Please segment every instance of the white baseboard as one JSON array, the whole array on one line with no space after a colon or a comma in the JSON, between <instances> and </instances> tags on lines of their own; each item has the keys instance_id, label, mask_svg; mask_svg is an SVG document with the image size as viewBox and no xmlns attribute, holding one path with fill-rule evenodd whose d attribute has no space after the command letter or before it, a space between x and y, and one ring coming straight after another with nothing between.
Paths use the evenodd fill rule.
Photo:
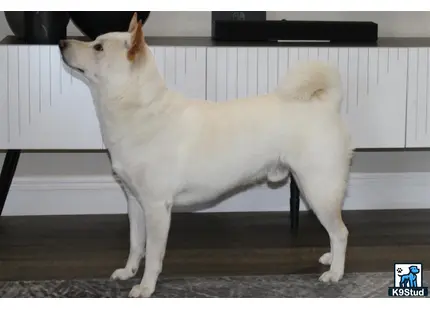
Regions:
<instances>
[{"instance_id":1,"label":"white baseboard","mask_svg":"<svg viewBox=\"0 0 430 310\"><path fill-rule=\"evenodd\" d=\"M84 176L80 177L60 176L50 176L48 177L16 177L13 183L3 212L4 216L21 215L60 215L83 214L117 214L126 213L126 203L122 192L111 176ZM345 210L407 209L425 209L430 208L430 173L355 173L351 175L348 192L344 207ZM262 211L284 211L289 210L289 186L273 189L263 186L234 196L212 208L201 210L201 212L239 212ZM301 203L301 209L306 210L305 204Z\"/></svg>"}]
</instances>

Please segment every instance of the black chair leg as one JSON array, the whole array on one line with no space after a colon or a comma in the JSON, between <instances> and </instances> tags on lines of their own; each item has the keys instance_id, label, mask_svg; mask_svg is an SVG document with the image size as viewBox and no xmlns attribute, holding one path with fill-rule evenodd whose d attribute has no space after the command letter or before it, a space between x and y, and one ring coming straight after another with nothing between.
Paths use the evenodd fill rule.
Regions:
<instances>
[{"instance_id":1,"label":"black chair leg","mask_svg":"<svg viewBox=\"0 0 430 310\"><path fill-rule=\"evenodd\" d=\"M16 169L19 159L22 150L8 150L5 157L0 176L0 215L1 215L8 195L9 191Z\"/></svg>"},{"instance_id":2,"label":"black chair leg","mask_svg":"<svg viewBox=\"0 0 430 310\"><path fill-rule=\"evenodd\" d=\"M300 192L297 184L293 177L291 175L290 192L290 219L291 231L293 234L297 234L298 232L299 219L300 197Z\"/></svg>"}]
</instances>

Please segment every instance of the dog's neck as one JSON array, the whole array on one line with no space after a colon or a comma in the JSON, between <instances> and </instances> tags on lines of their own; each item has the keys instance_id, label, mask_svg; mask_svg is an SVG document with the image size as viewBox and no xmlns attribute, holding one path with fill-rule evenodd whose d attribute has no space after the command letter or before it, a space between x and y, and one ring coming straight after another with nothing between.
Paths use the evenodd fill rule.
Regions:
<instances>
[{"instance_id":1,"label":"dog's neck","mask_svg":"<svg viewBox=\"0 0 430 310\"><path fill-rule=\"evenodd\" d=\"M129 104L134 106L138 105L143 107L152 105L153 101L158 98L166 91L166 86L163 79L159 73L154 59L149 49L147 49L142 57L131 62L128 72L121 72L117 74L106 77L96 88L98 91L98 97L104 105L114 108Z\"/></svg>"},{"instance_id":2,"label":"dog's neck","mask_svg":"<svg viewBox=\"0 0 430 310\"><path fill-rule=\"evenodd\" d=\"M155 135L157 130L162 130L163 124L163 118L169 118L168 115L179 109L181 103L167 99L173 95L167 88L162 77L158 71L155 60L149 50L141 64L137 62L126 79L122 76L118 77L111 77L104 83L92 87L93 96L104 140L107 147L115 145L120 141L127 138L128 134L135 124L142 124L138 127L145 132L147 136Z\"/></svg>"}]
</instances>

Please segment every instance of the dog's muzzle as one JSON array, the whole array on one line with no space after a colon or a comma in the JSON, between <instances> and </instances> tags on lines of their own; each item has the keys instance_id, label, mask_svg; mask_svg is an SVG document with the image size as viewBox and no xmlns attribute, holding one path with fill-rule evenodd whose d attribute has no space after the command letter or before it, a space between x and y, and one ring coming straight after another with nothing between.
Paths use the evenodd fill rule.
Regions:
<instances>
[{"instance_id":1,"label":"dog's muzzle","mask_svg":"<svg viewBox=\"0 0 430 310\"><path fill-rule=\"evenodd\" d=\"M70 64L64 56L64 52L70 45L68 41L66 40L60 40L58 44L62 58L63 62L69 66L69 67L82 73L84 73L84 70L80 68L72 66Z\"/></svg>"}]
</instances>

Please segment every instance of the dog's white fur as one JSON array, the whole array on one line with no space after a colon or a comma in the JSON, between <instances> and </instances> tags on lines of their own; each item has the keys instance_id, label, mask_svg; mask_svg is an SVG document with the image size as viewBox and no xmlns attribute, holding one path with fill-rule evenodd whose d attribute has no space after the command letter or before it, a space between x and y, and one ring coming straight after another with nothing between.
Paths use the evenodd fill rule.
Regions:
<instances>
[{"instance_id":1,"label":"dog's white fur","mask_svg":"<svg viewBox=\"0 0 430 310\"><path fill-rule=\"evenodd\" d=\"M309 63L297 67L288 74L276 90L267 95L215 104L199 100L190 100L178 93L167 89L149 49L144 42L141 29L134 16L129 32L104 34L92 42L67 41L62 44L62 57L68 65L83 72L92 91L104 141L110 154L114 172L119 176L127 197L130 226L130 253L125 267L117 270L112 275L112 279L128 279L136 274L141 260L145 256L145 269L142 281L131 290L130 297L149 297L154 292L158 276L161 271L170 224L172 206L194 204L212 200L235 188L261 181L277 182L286 179L291 171L307 201L329 234L331 250L319 259L322 264L330 265L330 269L321 275L320 280L336 282L343 277L348 231L342 220L341 209L346 188L351 154L350 138L338 112L342 96L340 79L337 70L321 63ZM126 56L134 45L134 50L129 60Z\"/></svg>"}]
</instances>

